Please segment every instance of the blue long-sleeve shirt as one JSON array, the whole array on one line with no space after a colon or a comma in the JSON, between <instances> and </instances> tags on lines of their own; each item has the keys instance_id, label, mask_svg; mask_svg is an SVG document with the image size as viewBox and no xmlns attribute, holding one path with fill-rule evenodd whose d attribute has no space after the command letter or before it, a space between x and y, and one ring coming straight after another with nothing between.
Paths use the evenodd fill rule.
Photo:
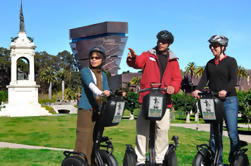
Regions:
<instances>
[{"instance_id":1,"label":"blue long-sleeve shirt","mask_svg":"<svg viewBox=\"0 0 251 166\"><path fill-rule=\"evenodd\" d=\"M95 77L92 73L92 71L88 68L82 68L80 72L81 72L82 91L81 97L78 104L78 108L81 109L86 110L90 110L90 109L95 107L97 104L96 105L95 95L91 90L89 87L89 86L91 83L96 84L93 77ZM105 72L102 71L102 84L103 90L110 90L108 83L107 77L105 73Z\"/></svg>"}]
</instances>

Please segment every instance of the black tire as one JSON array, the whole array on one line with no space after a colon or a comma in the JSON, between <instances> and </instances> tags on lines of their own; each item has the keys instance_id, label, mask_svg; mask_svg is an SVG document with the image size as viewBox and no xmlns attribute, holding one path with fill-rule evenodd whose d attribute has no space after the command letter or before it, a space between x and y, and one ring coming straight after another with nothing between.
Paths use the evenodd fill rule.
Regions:
<instances>
[{"instance_id":1,"label":"black tire","mask_svg":"<svg viewBox=\"0 0 251 166\"><path fill-rule=\"evenodd\" d=\"M248 158L246 154L242 154L236 157L235 158L234 162L230 165L232 166L250 166L250 164Z\"/></svg>"},{"instance_id":2,"label":"black tire","mask_svg":"<svg viewBox=\"0 0 251 166\"><path fill-rule=\"evenodd\" d=\"M163 165L166 166L178 166L178 163L176 154L174 150L171 150L167 152L164 158Z\"/></svg>"},{"instance_id":3,"label":"black tire","mask_svg":"<svg viewBox=\"0 0 251 166\"><path fill-rule=\"evenodd\" d=\"M100 150L99 152L102 159L104 163L104 166L118 166L118 162L117 161L113 155L108 153L106 150Z\"/></svg>"},{"instance_id":4,"label":"black tire","mask_svg":"<svg viewBox=\"0 0 251 166\"><path fill-rule=\"evenodd\" d=\"M69 157L66 157L62 162L61 166L88 166L88 163L84 160L77 156L73 156Z\"/></svg>"},{"instance_id":5,"label":"black tire","mask_svg":"<svg viewBox=\"0 0 251 166\"><path fill-rule=\"evenodd\" d=\"M202 154L198 152L194 158L192 165L193 166L210 166L210 163L207 161L206 160L202 155Z\"/></svg>"}]
</instances>

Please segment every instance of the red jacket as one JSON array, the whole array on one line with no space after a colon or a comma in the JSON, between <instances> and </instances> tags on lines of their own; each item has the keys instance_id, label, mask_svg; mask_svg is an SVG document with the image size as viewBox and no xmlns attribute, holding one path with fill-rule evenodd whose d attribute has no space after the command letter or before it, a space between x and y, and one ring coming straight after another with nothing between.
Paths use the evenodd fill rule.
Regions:
<instances>
[{"instance_id":1,"label":"red jacket","mask_svg":"<svg viewBox=\"0 0 251 166\"><path fill-rule=\"evenodd\" d=\"M156 54L156 49L152 49L150 50L141 54L134 59L127 58L127 64L131 67L135 68L136 69L143 69L143 73L141 79L140 85L140 89L146 89L151 87L150 83L154 82L155 83L160 83L161 79L160 73L160 69L158 64L159 62L158 58ZM180 90L181 80L182 82L182 77L181 73L177 59L178 59L173 53L173 52L169 50L169 56L166 68L163 74L163 76L161 84L161 88L165 88L168 86L173 86L175 90L174 94L175 92L176 94ZM142 103L143 99L143 98L148 92L143 92L139 94L139 103ZM171 95L168 95L168 99L167 104L168 102L168 107L171 107Z\"/></svg>"}]
</instances>

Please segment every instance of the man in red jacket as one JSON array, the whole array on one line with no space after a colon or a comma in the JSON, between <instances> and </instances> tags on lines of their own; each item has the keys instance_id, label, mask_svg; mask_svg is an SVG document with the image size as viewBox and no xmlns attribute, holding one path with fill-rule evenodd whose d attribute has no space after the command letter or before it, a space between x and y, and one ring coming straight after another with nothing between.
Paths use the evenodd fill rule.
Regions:
<instances>
[{"instance_id":1,"label":"man in red jacket","mask_svg":"<svg viewBox=\"0 0 251 166\"><path fill-rule=\"evenodd\" d=\"M173 43L174 39L172 34L166 30L162 30L157 35L157 46L137 56L134 50L130 48L127 59L127 64L131 67L138 69L143 69L140 85L140 89L146 89L151 87L151 83L161 83L161 88L166 88L167 98L167 109L164 116L160 121L156 121L156 129L155 146L154 148L156 156L155 157L156 166L163 166L163 160L168 148L168 133L170 122L171 95L179 91L182 78L181 73L177 59L174 54L168 47ZM135 150L137 155L137 166L144 166L145 164L146 157L145 157L149 135L149 128L150 122L143 117L142 111L141 110L137 120L137 126L136 146ZM144 92L139 94L139 103L142 104L143 98L148 92Z\"/></svg>"}]
</instances>

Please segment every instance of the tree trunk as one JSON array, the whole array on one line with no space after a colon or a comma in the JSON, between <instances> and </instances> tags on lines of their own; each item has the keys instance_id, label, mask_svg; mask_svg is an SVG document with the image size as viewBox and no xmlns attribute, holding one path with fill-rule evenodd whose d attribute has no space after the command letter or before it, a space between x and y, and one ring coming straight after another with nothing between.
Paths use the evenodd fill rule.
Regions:
<instances>
[{"instance_id":1,"label":"tree trunk","mask_svg":"<svg viewBox=\"0 0 251 166\"><path fill-rule=\"evenodd\" d=\"M129 120L134 120L134 114L130 112L130 115Z\"/></svg>"},{"instance_id":2,"label":"tree trunk","mask_svg":"<svg viewBox=\"0 0 251 166\"><path fill-rule=\"evenodd\" d=\"M199 120L199 112L196 112L195 117L195 121L198 122Z\"/></svg>"},{"instance_id":3,"label":"tree trunk","mask_svg":"<svg viewBox=\"0 0 251 166\"><path fill-rule=\"evenodd\" d=\"M190 123L190 112L191 111L187 112L186 121L186 123Z\"/></svg>"},{"instance_id":4,"label":"tree trunk","mask_svg":"<svg viewBox=\"0 0 251 166\"><path fill-rule=\"evenodd\" d=\"M49 100L53 99L52 98L52 81L50 81L49 86Z\"/></svg>"},{"instance_id":5,"label":"tree trunk","mask_svg":"<svg viewBox=\"0 0 251 166\"><path fill-rule=\"evenodd\" d=\"M64 96L65 84L64 80L62 80L62 101L64 101Z\"/></svg>"},{"instance_id":6,"label":"tree trunk","mask_svg":"<svg viewBox=\"0 0 251 166\"><path fill-rule=\"evenodd\" d=\"M199 108L198 110L199 106L198 108L198 102L196 102L197 112L196 110L195 117L195 121L198 122L199 122Z\"/></svg>"}]
</instances>

